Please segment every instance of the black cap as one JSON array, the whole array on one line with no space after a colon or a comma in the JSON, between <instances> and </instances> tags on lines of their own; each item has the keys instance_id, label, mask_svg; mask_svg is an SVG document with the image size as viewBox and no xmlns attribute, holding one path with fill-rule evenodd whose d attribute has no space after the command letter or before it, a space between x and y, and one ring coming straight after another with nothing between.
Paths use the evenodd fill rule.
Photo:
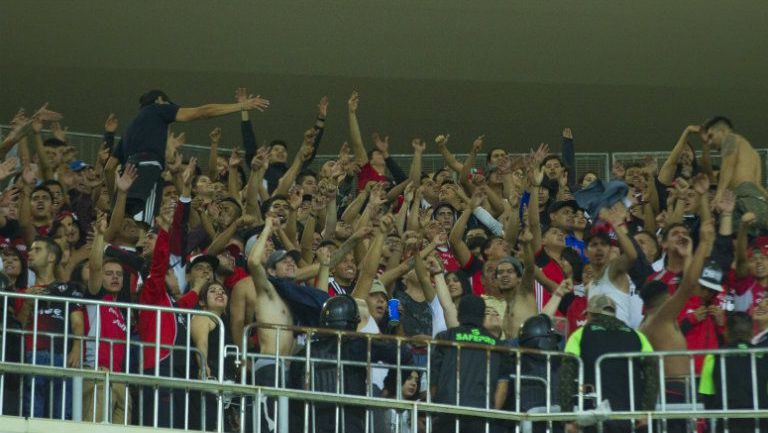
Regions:
<instances>
[{"instance_id":1,"label":"black cap","mask_svg":"<svg viewBox=\"0 0 768 433\"><path fill-rule=\"evenodd\" d=\"M485 302L483 298L475 295L465 295L460 300L458 308L458 320L461 325L466 325L482 327L483 325L485 314Z\"/></svg>"},{"instance_id":2,"label":"black cap","mask_svg":"<svg viewBox=\"0 0 768 433\"><path fill-rule=\"evenodd\" d=\"M187 271L191 270L194 266L200 263L208 263L212 267L212 271L215 273L219 265L219 261L217 257L212 255L204 254L198 254L200 255L193 256L187 265Z\"/></svg>"},{"instance_id":3,"label":"black cap","mask_svg":"<svg viewBox=\"0 0 768 433\"><path fill-rule=\"evenodd\" d=\"M293 258L297 265L301 257L300 253L295 250L288 251L281 249L280 250L276 250L271 253L267 260L267 269L274 269L277 263L289 256Z\"/></svg>"},{"instance_id":4,"label":"black cap","mask_svg":"<svg viewBox=\"0 0 768 433\"><path fill-rule=\"evenodd\" d=\"M154 89L145 93L141 96L139 100L140 108L143 108L154 103L159 96L168 103L173 103L164 91L158 89Z\"/></svg>"},{"instance_id":5,"label":"black cap","mask_svg":"<svg viewBox=\"0 0 768 433\"><path fill-rule=\"evenodd\" d=\"M560 201L557 201L551 204L548 209L548 213L553 213L558 211L563 208L569 207L575 212L580 209L576 200L564 200Z\"/></svg>"},{"instance_id":6,"label":"black cap","mask_svg":"<svg viewBox=\"0 0 768 433\"><path fill-rule=\"evenodd\" d=\"M719 263L715 260L711 259L706 262L702 270L702 273L698 281L700 285L714 291L720 292L724 291L722 286L723 276L723 270Z\"/></svg>"}]
</instances>

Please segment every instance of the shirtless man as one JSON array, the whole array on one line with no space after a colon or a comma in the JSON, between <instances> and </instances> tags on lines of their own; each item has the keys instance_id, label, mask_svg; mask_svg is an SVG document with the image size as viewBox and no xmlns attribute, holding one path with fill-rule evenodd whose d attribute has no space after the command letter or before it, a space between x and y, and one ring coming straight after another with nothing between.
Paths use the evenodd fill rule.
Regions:
<instances>
[{"instance_id":1,"label":"shirtless man","mask_svg":"<svg viewBox=\"0 0 768 433\"><path fill-rule=\"evenodd\" d=\"M591 298L599 294L605 294L612 298L616 306L616 317L634 329L639 325L642 317L642 307L639 299L630 292L630 279L627 272L637 258L637 252L634 245L628 235L628 230L625 222L627 210L622 203L617 203L612 208L603 209L600 213L600 219L611 224L622 254L612 259L610 237L605 233L601 232L591 236L586 243L586 252L593 272L594 278L587 288L588 297Z\"/></svg>"},{"instance_id":2,"label":"shirtless man","mask_svg":"<svg viewBox=\"0 0 768 433\"><path fill-rule=\"evenodd\" d=\"M659 280L652 280L643 287L641 293L646 309L646 315L639 329L647 338L656 351L664 351L687 350L686 339L681 330L677 319L689 298L693 295L703 268L706 257L714 242L715 237L712 220L702 223L700 230L700 241L692 260L684 273L683 280L674 294L670 295L667 286ZM680 402L685 402L685 391L686 383L683 379L689 374L689 367L688 356L664 357L664 376L666 380L665 390L667 394L666 401L671 403ZM687 247L682 247L688 251L679 251L680 255L690 256L693 242L688 238Z\"/></svg>"},{"instance_id":3,"label":"shirtless man","mask_svg":"<svg viewBox=\"0 0 768 433\"><path fill-rule=\"evenodd\" d=\"M535 266L533 256L533 248L531 244L533 236L527 227L520 237L523 254L523 264L517 258L509 256L500 259L496 268L496 277L498 288L506 303L506 307L503 316L503 329L507 338L515 338L518 334L518 330L527 319L538 314L538 310L533 282Z\"/></svg>"},{"instance_id":4,"label":"shirtless man","mask_svg":"<svg viewBox=\"0 0 768 433\"><path fill-rule=\"evenodd\" d=\"M736 230L744 209L754 212L759 219L751 227L755 236L760 230L768 229L768 192L761 186L762 178L762 163L758 154L746 139L733 131L732 123L725 117L717 116L707 121L701 128L702 135L706 143L720 151L722 159L717 190L714 202L719 203L727 189L733 190L737 197L737 212L732 219Z\"/></svg>"}]
</instances>

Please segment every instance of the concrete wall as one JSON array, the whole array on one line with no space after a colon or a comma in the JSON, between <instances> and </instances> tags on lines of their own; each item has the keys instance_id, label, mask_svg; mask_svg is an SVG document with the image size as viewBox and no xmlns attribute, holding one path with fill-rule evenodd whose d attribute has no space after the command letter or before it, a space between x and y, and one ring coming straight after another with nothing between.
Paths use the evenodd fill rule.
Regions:
<instances>
[{"instance_id":1,"label":"concrete wall","mask_svg":"<svg viewBox=\"0 0 768 433\"><path fill-rule=\"evenodd\" d=\"M332 99L326 146L336 146L346 138L346 98L353 88L363 95L359 113L365 136L375 128L391 135L396 152L407 150L411 136L432 137L436 132L449 131L455 139L452 147L467 146L475 135L485 133L489 144L521 150L543 141L555 144L564 125L574 129L580 151L669 149L685 126L714 114L727 114L758 147L768 130L763 118L768 64L766 17L768 2L761 0L598 1L392 0L179 1L0 0L0 119L8 120L19 105L30 110L45 100L66 114L66 124L73 130L100 132L106 112L115 111L125 126L136 109L138 96L147 88L163 88L182 106L231 100L236 86L245 86L273 100L269 112L255 116L259 139L285 138L292 143L300 142L302 131L312 123L316 101L325 93ZM224 126L224 146L239 141L236 116L181 126L195 143L204 143L212 126Z\"/></svg>"}]
</instances>

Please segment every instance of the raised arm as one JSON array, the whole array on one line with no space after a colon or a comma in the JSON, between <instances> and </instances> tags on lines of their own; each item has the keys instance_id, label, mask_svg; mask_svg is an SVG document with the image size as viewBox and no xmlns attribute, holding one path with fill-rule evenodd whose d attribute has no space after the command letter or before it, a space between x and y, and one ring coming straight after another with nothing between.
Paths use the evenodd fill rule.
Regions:
<instances>
[{"instance_id":1,"label":"raised arm","mask_svg":"<svg viewBox=\"0 0 768 433\"><path fill-rule=\"evenodd\" d=\"M451 230L448 240L454 254L459 263L463 267L468 263L471 257L471 253L463 238L467 225L474 209L478 207L483 198L483 194L475 194L467 205Z\"/></svg>"},{"instance_id":2,"label":"raised arm","mask_svg":"<svg viewBox=\"0 0 768 433\"><path fill-rule=\"evenodd\" d=\"M617 238L617 242L622 254L618 257L612 260L610 267L610 277L612 281L628 271L638 256L636 248L629 236L626 221L627 210L623 203L618 203L609 208L605 208L600 211L600 219L610 223Z\"/></svg>"},{"instance_id":3,"label":"raised arm","mask_svg":"<svg viewBox=\"0 0 768 433\"><path fill-rule=\"evenodd\" d=\"M256 289L257 293L268 296L269 299L274 299L278 296L274 288L268 279L266 271L262 264L265 253L267 241L271 235L275 224L280 224L273 218L266 218L265 224L262 231L259 235L248 257L248 268Z\"/></svg>"},{"instance_id":4,"label":"raised arm","mask_svg":"<svg viewBox=\"0 0 768 433\"><path fill-rule=\"evenodd\" d=\"M689 125L683 132L677 142L669 156L659 170L658 179L664 185L670 185L674 182L677 163L680 156L687 145L688 138L691 133L699 133L701 127L698 125Z\"/></svg>"},{"instance_id":5,"label":"raised arm","mask_svg":"<svg viewBox=\"0 0 768 433\"><path fill-rule=\"evenodd\" d=\"M293 184L301 169L303 163L308 160L312 155L313 150L312 143L317 132L313 129L310 129L304 132L304 141L297 154L292 164L286 172L280 179L277 186L273 192L272 196L288 194L289 189Z\"/></svg>"},{"instance_id":6,"label":"raised arm","mask_svg":"<svg viewBox=\"0 0 768 433\"><path fill-rule=\"evenodd\" d=\"M414 138L411 143L414 151L409 174L409 178L411 183L414 187L418 187L421 181L422 163L422 157L423 153L426 148L426 144L422 139Z\"/></svg>"},{"instance_id":7,"label":"raised arm","mask_svg":"<svg viewBox=\"0 0 768 433\"><path fill-rule=\"evenodd\" d=\"M210 146L208 168L208 176L214 183L218 178L219 176L217 160L218 162L218 147L220 142L221 136L221 130L218 126L209 133L210 142Z\"/></svg>"},{"instance_id":8,"label":"raised arm","mask_svg":"<svg viewBox=\"0 0 768 433\"><path fill-rule=\"evenodd\" d=\"M128 164L125 168L122 175L116 173L115 185L117 190L116 195L116 199L108 228L104 236L106 242L113 242L118 236L122 229L125 216L125 210L128 191L138 176L138 173L135 166Z\"/></svg>"},{"instance_id":9,"label":"raised arm","mask_svg":"<svg viewBox=\"0 0 768 433\"><path fill-rule=\"evenodd\" d=\"M355 157L355 161L361 166L368 162L368 158L363 143L357 116L356 112L357 112L359 101L359 96L358 92L354 91L348 101L348 109L349 129L350 139Z\"/></svg>"},{"instance_id":10,"label":"raised arm","mask_svg":"<svg viewBox=\"0 0 768 433\"><path fill-rule=\"evenodd\" d=\"M459 176L459 184L469 192L474 191L474 187L469 180L470 171L474 165L477 154L481 149L483 144L484 136L483 134L475 139L469 153L462 166Z\"/></svg>"},{"instance_id":11,"label":"raised arm","mask_svg":"<svg viewBox=\"0 0 768 433\"><path fill-rule=\"evenodd\" d=\"M438 150L443 157L447 166L453 171L458 173L462 171L463 166L448 149L447 145L450 135L446 134L447 135L439 135L435 138L435 142L437 146Z\"/></svg>"},{"instance_id":12,"label":"raised arm","mask_svg":"<svg viewBox=\"0 0 768 433\"><path fill-rule=\"evenodd\" d=\"M690 264L684 272L683 278L678 288L675 292L659 309L656 316L659 320L676 321L680 313L697 286L706 259L715 239L714 222L711 220L702 223L700 230L700 241ZM690 256L693 242L690 238L686 238L686 246L672 246L685 256Z\"/></svg>"},{"instance_id":13,"label":"raised arm","mask_svg":"<svg viewBox=\"0 0 768 433\"><path fill-rule=\"evenodd\" d=\"M357 282L351 294L352 297L366 300L377 272L386 235L391 227L393 222L391 216L387 215L381 219L379 226L374 229L374 237L366 254L361 266Z\"/></svg>"},{"instance_id":14,"label":"raised arm","mask_svg":"<svg viewBox=\"0 0 768 433\"><path fill-rule=\"evenodd\" d=\"M177 112L175 120L181 122L185 122L221 116L242 111L249 111L256 110L263 111L269 107L270 102L258 95L255 97L250 97L239 103L221 104L209 104L192 108L186 107L179 108Z\"/></svg>"},{"instance_id":15,"label":"raised arm","mask_svg":"<svg viewBox=\"0 0 768 433\"><path fill-rule=\"evenodd\" d=\"M107 226L105 217L101 217L94 225L94 238L88 265L89 270L88 289L92 295L97 295L100 291L102 287L103 258L105 249L104 234Z\"/></svg>"}]
</instances>

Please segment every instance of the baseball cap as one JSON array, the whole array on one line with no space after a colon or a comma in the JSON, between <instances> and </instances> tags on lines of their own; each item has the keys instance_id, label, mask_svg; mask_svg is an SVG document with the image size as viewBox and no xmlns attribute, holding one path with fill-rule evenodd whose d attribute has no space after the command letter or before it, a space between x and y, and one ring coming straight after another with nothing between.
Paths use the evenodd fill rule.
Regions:
<instances>
[{"instance_id":1,"label":"baseball cap","mask_svg":"<svg viewBox=\"0 0 768 433\"><path fill-rule=\"evenodd\" d=\"M524 266L520 261L520 260L515 257L511 256L506 256L498 261L497 265L504 263L510 264L514 267L518 274L518 276L523 276Z\"/></svg>"},{"instance_id":2,"label":"baseball cap","mask_svg":"<svg viewBox=\"0 0 768 433\"><path fill-rule=\"evenodd\" d=\"M378 279L374 279L372 283L372 285L369 291L369 294L382 293L389 299L389 295L383 283Z\"/></svg>"},{"instance_id":3,"label":"baseball cap","mask_svg":"<svg viewBox=\"0 0 768 433\"><path fill-rule=\"evenodd\" d=\"M196 265L200 263L208 263L212 268L213 272L216 272L219 265L219 261L217 257L212 255L206 254L199 254L192 257L188 263L186 269L189 271Z\"/></svg>"},{"instance_id":4,"label":"baseball cap","mask_svg":"<svg viewBox=\"0 0 768 433\"><path fill-rule=\"evenodd\" d=\"M268 258L266 265L268 269L275 268L276 264L284 259L289 256L294 259L297 264L300 258L300 253L295 250L288 251L281 249L272 252Z\"/></svg>"},{"instance_id":5,"label":"baseball cap","mask_svg":"<svg viewBox=\"0 0 768 433\"><path fill-rule=\"evenodd\" d=\"M710 258L703 267L701 276L698 281L700 285L709 289L719 292L723 292L722 282L723 278L723 271L718 262Z\"/></svg>"},{"instance_id":6,"label":"baseball cap","mask_svg":"<svg viewBox=\"0 0 768 433\"><path fill-rule=\"evenodd\" d=\"M748 257L751 258L756 252L764 256L768 256L768 236L760 236L755 238L747 250Z\"/></svg>"},{"instance_id":7,"label":"baseball cap","mask_svg":"<svg viewBox=\"0 0 768 433\"><path fill-rule=\"evenodd\" d=\"M81 160L70 161L69 166L70 170L75 171L73 172L78 172L86 168L88 168L92 166L88 164Z\"/></svg>"},{"instance_id":8,"label":"baseball cap","mask_svg":"<svg viewBox=\"0 0 768 433\"><path fill-rule=\"evenodd\" d=\"M557 201L551 204L548 209L548 213L553 213L558 211L564 208L571 208L575 212L580 209L576 200L560 200L562 201Z\"/></svg>"},{"instance_id":9,"label":"baseball cap","mask_svg":"<svg viewBox=\"0 0 768 433\"><path fill-rule=\"evenodd\" d=\"M615 316L616 311L616 307L614 302L608 295L604 294L599 294L589 298L587 307L586 312L594 314L600 314L610 316Z\"/></svg>"}]
</instances>

